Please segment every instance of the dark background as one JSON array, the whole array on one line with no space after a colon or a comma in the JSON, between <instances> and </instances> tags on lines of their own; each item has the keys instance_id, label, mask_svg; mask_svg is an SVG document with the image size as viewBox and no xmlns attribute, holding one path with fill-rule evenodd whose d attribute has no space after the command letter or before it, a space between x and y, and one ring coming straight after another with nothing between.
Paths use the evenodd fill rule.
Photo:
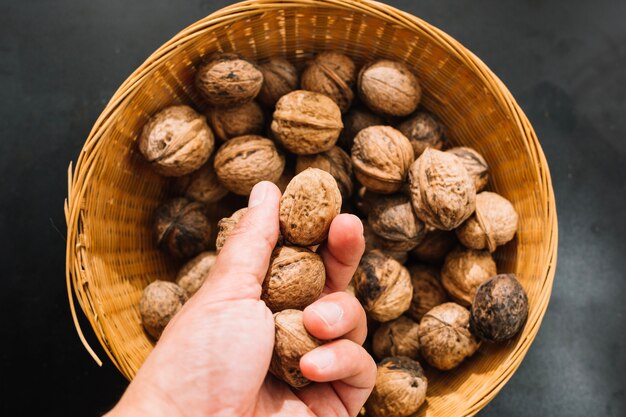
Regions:
<instances>
[{"instance_id":1,"label":"dark background","mask_svg":"<svg viewBox=\"0 0 626 417\"><path fill-rule=\"evenodd\" d=\"M391 5L413 13L447 32L483 59L507 85L533 123L550 164L557 201L560 231L559 260L551 303L539 334L516 374L480 416L626 416L625 385L626 320L625 246L626 176L626 2L617 0L453 1L449 0L387 1ZM65 255L63 201L66 195L68 163L77 157L95 119L118 86L147 56L181 29L230 2L226 1L30 0L0 2L0 221L2 281L1 298L1 410L3 415L98 415L112 407L127 385L101 349L84 320L83 327L106 364L99 369L81 345L73 327L67 301L64 272Z\"/></svg>"}]
</instances>

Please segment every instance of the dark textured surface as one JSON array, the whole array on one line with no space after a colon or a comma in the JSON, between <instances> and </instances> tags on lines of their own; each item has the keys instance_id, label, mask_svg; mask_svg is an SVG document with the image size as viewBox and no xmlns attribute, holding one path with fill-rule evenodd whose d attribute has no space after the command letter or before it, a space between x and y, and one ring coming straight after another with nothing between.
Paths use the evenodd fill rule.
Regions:
<instances>
[{"instance_id":1,"label":"dark textured surface","mask_svg":"<svg viewBox=\"0 0 626 417\"><path fill-rule=\"evenodd\" d=\"M559 263L551 303L539 334L517 373L480 416L626 416L624 376L626 372L625 280L626 138L626 2L615 0L537 0L515 1L387 1L391 4L421 17L448 32L484 60L511 90L533 123L549 161L557 198L560 229ZM0 293L3 329L0 415L98 415L113 405L126 383L99 348L106 365L99 369L82 347L71 323L64 280L65 230L62 205L66 192L66 172L69 161L76 159L91 126L117 87L149 54L178 31L230 1L160 1L4 0L0 1L0 233L2 240L3 289ZM98 342L89 334L93 347Z\"/></svg>"}]
</instances>

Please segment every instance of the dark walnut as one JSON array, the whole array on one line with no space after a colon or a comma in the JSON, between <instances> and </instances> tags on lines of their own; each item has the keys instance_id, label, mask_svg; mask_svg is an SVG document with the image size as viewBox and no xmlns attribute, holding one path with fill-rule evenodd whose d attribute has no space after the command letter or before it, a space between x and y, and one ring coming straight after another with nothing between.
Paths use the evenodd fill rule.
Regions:
<instances>
[{"instance_id":1,"label":"dark walnut","mask_svg":"<svg viewBox=\"0 0 626 417\"><path fill-rule=\"evenodd\" d=\"M373 192L387 194L397 192L402 187L410 167L414 159L412 146L406 137L390 126L373 126L360 131L354 139L351 158L355 175L361 184Z\"/></svg>"},{"instance_id":2,"label":"dark walnut","mask_svg":"<svg viewBox=\"0 0 626 417\"><path fill-rule=\"evenodd\" d=\"M288 246L278 246L273 252L268 271L262 286L261 298L273 313L288 309L294 309L301 310L318 299L324 287L326 277L324 263L319 255L305 248Z\"/></svg>"},{"instance_id":3,"label":"dark walnut","mask_svg":"<svg viewBox=\"0 0 626 417\"><path fill-rule=\"evenodd\" d=\"M301 76L301 88L305 90L317 92L328 96L336 102L343 113L350 108L354 97L353 87L356 80L356 67L352 59L341 53L329 51L320 53L312 60L308 64Z\"/></svg>"},{"instance_id":4,"label":"dark walnut","mask_svg":"<svg viewBox=\"0 0 626 417\"><path fill-rule=\"evenodd\" d=\"M428 225L434 228L444 230L451 230L457 227L474 212L476 195L474 183L464 166L456 156L445 152L427 148L423 153L411 166L409 172L409 182L413 207L418 217Z\"/></svg>"},{"instance_id":5,"label":"dark walnut","mask_svg":"<svg viewBox=\"0 0 626 417\"><path fill-rule=\"evenodd\" d=\"M213 159L211 159L199 169L187 175L177 178L174 186L176 193L190 199L198 201L207 205L218 201L225 197L228 191L219 181L213 165Z\"/></svg>"},{"instance_id":6,"label":"dark walnut","mask_svg":"<svg viewBox=\"0 0 626 417\"><path fill-rule=\"evenodd\" d=\"M464 359L473 355L480 346L480 342L470 331L469 326L470 314L467 309L457 304L449 302L435 307L424 315L419 325L419 335L420 351L422 358L432 366L441 370L450 370L459 365Z\"/></svg>"},{"instance_id":7,"label":"dark walnut","mask_svg":"<svg viewBox=\"0 0 626 417\"><path fill-rule=\"evenodd\" d=\"M459 158L474 181L477 193L478 192L482 191L486 186L489 180L489 168L487 163L483 156L474 149L467 147L455 147L445 151L453 154Z\"/></svg>"},{"instance_id":8,"label":"dark walnut","mask_svg":"<svg viewBox=\"0 0 626 417\"><path fill-rule=\"evenodd\" d=\"M406 252L416 247L426 233L426 229L424 223L416 217L411 205L410 198L403 194L396 194L378 200L372 207L368 216L368 222L374 232L378 237L382 248L393 251Z\"/></svg>"},{"instance_id":9,"label":"dark walnut","mask_svg":"<svg viewBox=\"0 0 626 417\"><path fill-rule=\"evenodd\" d=\"M207 250L210 244L211 230L210 222L205 213L205 206L200 203L191 201L185 198L175 198L166 202L156 210L154 220L154 232L158 247L165 250L170 254L178 258L188 258Z\"/></svg>"},{"instance_id":10,"label":"dark walnut","mask_svg":"<svg viewBox=\"0 0 626 417\"><path fill-rule=\"evenodd\" d=\"M185 264L179 272L176 278L176 282L180 287L184 289L189 297L193 296L200 288L204 282L216 260L216 252L208 251L199 254Z\"/></svg>"},{"instance_id":11,"label":"dark walnut","mask_svg":"<svg viewBox=\"0 0 626 417\"><path fill-rule=\"evenodd\" d=\"M341 193L343 199L348 200L351 196L353 187L352 178L352 168L350 156L339 147L335 146L328 151L313 155L302 155L298 156L295 169L296 175L308 168L318 168L331 174L336 181Z\"/></svg>"},{"instance_id":12,"label":"dark walnut","mask_svg":"<svg viewBox=\"0 0 626 417\"><path fill-rule=\"evenodd\" d=\"M258 182L265 181L276 182L281 176L285 166L285 158L277 149L273 141L256 135L247 135L231 139L222 145L218 150L215 156L214 167L219 180L229 191L239 195L249 195L252 189Z\"/></svg>"},{"instance_id":13,"label":"dark walnut","mask_svg":"<svg viewBox=\"0 0 626 417\"><path fill-rule=\"evenodd\" d=\"M373 111L380 114L390 116L407 116L415 111L420 101L422 92L418 79L404 63L390 60L381 60L363 67L358 76L358 90L361 100Z\"/></svg>"},{"instance_id":14,"label":"dark walnut","mask_svg":"<svg viewBox=\"0 0 626 417\"><path fill-rule=\"evenodd\" d=\"M406 268L394 259L378 250L372 250L363 256L353 278L357 297L370 317L377 321L384 322L397 318L409 309L412 293L412 286L409 273Z\"/></svg>"},{"instance_id":15,"label":"dark walnut","mask_svg":"<svg viewBox=\"0 0 626 417\"><path fill-rule=\"evenodd\" d=\"M322 345L324 342L310 335L304 327L302 316L302 311L296 310L285 310L274 314L275 330L275 343L269 370L273 375L284 381L291 386L295 388L301 388L309 384L311 381L303 376L300 369L300 360L304 354Z\"/></svg>"},{"instance_id":16,"label":"dark walnut","mask_svg":"<svg viewBox=\"0 0 626 417\"><path fill-rule=\"evenodd\" d=\"M263 74L257 66L234 53L224 53L214 55L198 68L195 79L196 87L212 107L232 107L239 106L253 100L261 89L263 82Z\"/></svg>"},{"instance_id":17,"label":"dark walnut","mask_svg":"<svg viewBox=\"0 0 626 417\"><path fill-rule=\"evenodd\" d=\"M407 417L416 413L425 400L428 383L427 379L419 362L406 357L392 357L384 359L378 366L375 386L365 405L366 413L372 417Z\"/></svg>"},{"instance_id":18,"label":"dark walnut","mask_svg":"<svg viewBox=\"0 0 626 417\"><path fill-rule=\"evenodd\" d=\"M271 131L276 140L292 153L299 155L308 155L323 152L332 148L335 144L343 127L340 109L333 100L319 93L301 90L296 90L284 96L277 102L271 125Z\"/></svg>"},{"instance_id":19,"label":"dark walnut","mask_svg":"<svg viewBox=\"0 0 626 417\"><path fill-rule=\"evenodd\" d=\"M518 227L518 215L512 204L505 198L495 193L485 191L478 194L476 198L476 208L475 213L464 222L456 231L457 236L460 242L466 247L479 250L484 249L494 252L497 247L506 243L513 239Z\"/></svg>"},{"instance_id":20,"label":"dark walnut","mask_svg":"<svg viewBox=\"0 0 626 417\"><path fill-rule=\"evenodd\" d=\"M346 113L342 117L344 127L338 140L337 145L348 152L351 152L355 136L362 130L368 127L382 125L384 125L385 121L381 116L375 114L365 107L359 106L354 106Z\"/></svg>"},{"instance_id":21,"label":"dark walnut","mask_svg":"<svg viewBox=\"0 0 626 417\"><path fill-rule=\"evenodd\" d=\"M363 224L364 231L365 247L365 252L367 252L376 249L380 250L384 254L393 258L399 262L399 263L404 264L408 259L408 253L405 251L396 251L384 249L379 236L375 234L370 225L367 222Z\"/></svg>"},{"instance_id":22,"label":"dark walnut","mask_svg":"<svg viewBox=\"0 0 626 417\"><path fill-rule=\"evenodd\" d=\"M328 173L316 168L309 168L294 177L288 185L280 201L279 218L280 230L285 240L299 246L309 246L319 244L327 238L331 222L340 213L342 202L341 194L334 178Z\"/></svg>"},{"instance_id":23,"label":"dark walnut","mask_svg":"<svg viewBox=\"0 0 626 417\"><path fill-rule=\"evenodd\" d=\"M144 157L159 174L166 176L181 176L196 170L206 162L213 150L215 142L213 134L204 117L187 106L171 106L153 116L144 126L138 141L139 150Z\"/></svg>"},{"instance_id":24,"label":"dark walnut","mask_svg":"<svg viewBox=\"0 0 626 417\"><path fill-rule=\"evenodd\" d=\"M143 326L146 331L154 340L158 340L166 326L187 300L187 295L184 289L172 282L157 280L148 285L144 290L140 299L139 306L139 310Z\"/></svg>"},{"instance_id":25,"label":"dark walnut","mask_svg":"<svg viewBox=\"0 0 626 417\"><path fill-rule=\"evenodd\" d=\"M247 206L236 211L229 217L224 218L219 221L217 225L218 231L216 240L215 244L217 253L219 253L223 247L227 239L232 232L235 228L238 223L243 217L247 211Z\"/></svg>"},{"instance_id":26,"label":"dark walnut","mask_svg":"<svg viewBox=\"0 0 626 417\"><path fill-rule=\"evenodd\" d=\"M358 188L357 192L353 194L353 198L355 207L363 216L367 217L373 206L378 203L378 199L384 199L384 195L375 193L362 186Z\"/></svg>"},{"instance_id":27,"label":"dark walnut","mask_svg":"<svg viewBox=\"0 0 626 417\"><path fill-rule=\"evenodd\" d=\"M418 111L410 118L398 125L398 130L404 134L409 140L413 148L416 159L429 147L440 151L446 143L444 127L440 120L434 115L426 111Z\"/></svg>"},{"instance_id":28,"label":"dark walnut","mask_svg":"<svg viewBox=\"0 0 626 417\"><path fill-rule=\"evenodd\" d=\"M445 259L441 273L441 280L444 287L447 291L458 303L468 307L472 304L476 291L481 284L497 273L495 262L491 254L487 251L479 251L458 247L449 254Z\"/></svg>"},{"instance_id":29,"label":"dark walnut","mask_svg":"<svg viewBox=\"0 0 626 417\"><path fill-rule=\"evenodd\" d=\"M412 301L407 313L410 317L419 322L425 314L433 308L448 301L446 293L440 281L440 274L439 269L431 266L423 265L412 265L408 267L411 278L413 289Z\"/></svg>"},{"instance_id":30,"label":"dark walnut","mask_svg":"<svg viewBox=\"0 0 626 417\"><path fill-rule=\"evenodd\" d=\"M294 65L282 58L271 58L258 66L261 71L264 79L262 87L257 98L263 105L269 108L273 108L278 100L283 96L297 89L299 85L299 79L298 72Z\"/></svg>"},{"instance_id":31,"label":"dark walnut","mask_svg":"<svg viewBox=\"0 0 626 417\"><path fill-rule=\"evenodd\" d=\"M229 108L210 108L206 114L209 121L217 138L223 141L236 137L252 134L260 134L264 131L265 123L265 117L262 109L255 101L251 101L240 106Z\"/></svg>"},{"instance_id":32,"label":"dark walnut","mask_svg":"<svg viewBox=\"0 0 626 417\"><path fill-rule=\"evenodd\" d=\"M521 330L525 323L528 315L528 296L514 274L501 274L491 278L479 287L472 305L470 325L473 332L485 341L499 342L511 339Z\"/></svg>"},{"instance_id":33,"label":"dark walnut","mask_svg":"<svg viewBox=\"0 0 626 417\"><path fill-rule=\"evenodd\" d=\"M416 259L422 262L437 264L441 264L447 255L457 244L457 239L454 231L446 231L434 229L428 231L425 236L415 249L411 253L414 257Z\"/></svg>"},{"instance_id":34,"label":"dark walnut","mask_svg":"<svg viewBox=\"0 0 626 417\"><path fill-rule=\"evenodd\" d=\"M382 324L375 332L373 338L373 350L374 354L377 358L382 359L389 357L403 356L415 359L419 356L419 345L418 334L419 324L411 319L401 315L399 318Z\"/></svg>"}]
</instances>

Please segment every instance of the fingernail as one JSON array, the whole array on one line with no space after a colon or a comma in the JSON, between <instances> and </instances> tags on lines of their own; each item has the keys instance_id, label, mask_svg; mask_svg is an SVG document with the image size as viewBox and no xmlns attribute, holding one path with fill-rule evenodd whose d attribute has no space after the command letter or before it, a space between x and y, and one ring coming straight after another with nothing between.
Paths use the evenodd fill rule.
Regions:
<instances>
[{"instance_id":1,"label":"fingernail","mask_svg":"<svg viewBox=\"0 0 626 417\"><path fill-rule=\"evenodd\" d=\"M342 309L339 305L335 303L325 302L321 302L316 304L311 307L313 311L327 326L331 327L338 323L342 318L344 313Z\"/></svg>"},{"instance_id":2,"label":"fingernail","mask_svg":"<svg viewBox=\"0 0 626 417\"><path fill-rule=\"evenodd\" d=\"M250 194L249 199L248 207L250 208L258 206L263 203L267 194L268 188L268 184L265 182L258 182L253 188Z\"/></svg>"},{"instance_id":3,"label":"fingernail","mask_svg":"<svg viewBox=\"0 0 626 417\"><path fill-rule=\"evenodd\" d=\"M317 349L312 351L307 355L307 359L312 362L315 367L319 370L322 370L332 365L335 361L335 356L331 349Z\"/></svg>"}]
</instances>

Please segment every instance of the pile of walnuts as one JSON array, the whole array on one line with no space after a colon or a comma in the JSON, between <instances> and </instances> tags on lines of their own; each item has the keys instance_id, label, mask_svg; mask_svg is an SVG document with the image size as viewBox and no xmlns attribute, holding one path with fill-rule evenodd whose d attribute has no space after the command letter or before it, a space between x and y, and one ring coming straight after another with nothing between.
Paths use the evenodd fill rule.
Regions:
<instances>
[{"instance_id":1,"label":"pile of walnuts","mask_svg":"<svg viewBox=\"0 0 626 417\"><path fill-rule=\"evenodd\" d=\"M297 389L311 383L298 370L301 356L324 342L309 335L302 323L302 310L320 297L326 280L325 267L315 248L327 238L331 220L341 212L353 212L363 219L367 247L350 287L368 314L371 334L366 344L379 362L376 386L364 409L371 416L407 416L417 411L427 396L427 379L421 364L444 371L455 368L479 349L481 341L498 342L513 338L524 325L528 312L528 296L513 274L498 274L492 252L513 239L518 227L518 213L505 197L486 190L490 172L485 158L472 148L450 146L445 127L437 116L419 108L422 91L417 75L402 62L382 59L365 65L359 70L351 58L339 52L321 52L300 71L284 58L272 58L258 65L232 52L214 55L197 69L195 87L208 105L200 111L185 105L174 105L158 112L146 123L138 138L139 151L158 173L173 178L174 196L155 211L154 230L157 245L174 258L186 260L175 281L156 281L146 287L139 306L144 328L155 340L186 300L198 291L236 224L245 214L245 198L258 181L272 181L284 192L280 204L280 232L262 288L262 298L274 314L276 330L275 350L270 371Z\"/></svg>"}]
</instances>

